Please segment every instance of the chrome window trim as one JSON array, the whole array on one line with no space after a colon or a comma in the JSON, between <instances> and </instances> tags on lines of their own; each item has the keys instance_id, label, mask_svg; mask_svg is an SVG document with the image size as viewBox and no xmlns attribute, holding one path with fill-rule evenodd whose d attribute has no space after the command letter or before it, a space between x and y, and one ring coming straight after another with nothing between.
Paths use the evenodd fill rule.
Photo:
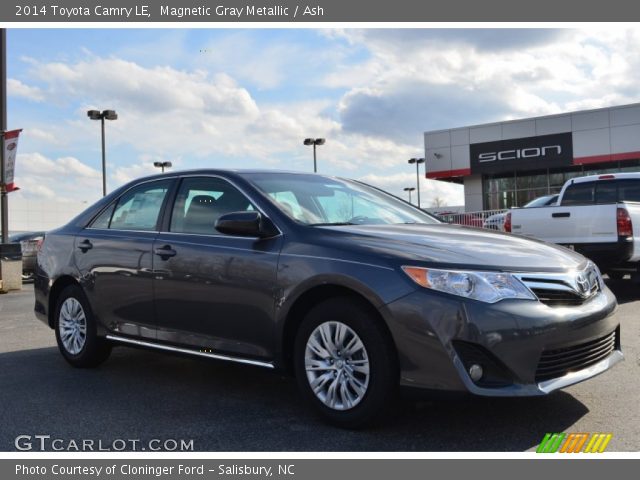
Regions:
<instances>
[{"instance_id":1,"label":"chrome window trim","mask_svg":"<svg viewBox=\"0 0 640 480\"><path fill-rule=\"evenodd\" d=\"M259 212L272 223L279 233L270 238L274 238L283 235L283 233L279 226L268 216L251 195L246 192L246 190L239 186L233 181L218 174L204 174L189 174L185 175L175 174L170 176L158 178L143 180L133 185L121 193L117 198L102 209L93 217L89 223L92 223L105 209L109 207L132 189L146 183L167 179L200 178L206 177L219 179L227 182L247 197L256 209ZM261 237L228 235L222 234L203 234L180 232L174 232L167 230L158 229L150 230L131 230L95 228L91 226L85 226L82 230L88 230L114 232L154 233L178 235L194 235L207 237L261 239ZM175 200L171 206L171 215L173 211Z\"/></svg>"}]
</instances>

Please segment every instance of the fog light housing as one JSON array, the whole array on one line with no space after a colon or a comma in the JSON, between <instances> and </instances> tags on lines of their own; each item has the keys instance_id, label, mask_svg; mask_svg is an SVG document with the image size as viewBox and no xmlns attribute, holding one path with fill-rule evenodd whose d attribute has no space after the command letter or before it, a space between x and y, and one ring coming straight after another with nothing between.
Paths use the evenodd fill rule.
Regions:
<instances>
[{"instance_id":1,"label":"fog light housing","mask_svg":"<svg viewBox=\"0 0 640 480\"><path fill-rule=\"evenodd\" d=\"M470 376L470 377L474 382L478 382L482 377L484 372L482 366L478 364L474 364L469 367L468 372Z\"/></svg>"}]
</instances>

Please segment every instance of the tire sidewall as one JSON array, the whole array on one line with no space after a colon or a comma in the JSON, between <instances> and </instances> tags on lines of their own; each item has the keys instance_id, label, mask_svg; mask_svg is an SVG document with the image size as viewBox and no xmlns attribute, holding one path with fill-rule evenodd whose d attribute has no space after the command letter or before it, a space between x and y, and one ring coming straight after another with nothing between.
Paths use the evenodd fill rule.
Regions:
<instances>
[{"instance_id":1,"label":"tire sidewall","mask_svg":"<svg viewBox=\"0 0 640 480\"><path fill-rule=\"evenodd\" d=\"M362 426L375 418L392 398L398 383L397 359L388 335L380 326L374 312L358 301L346 297L327 300L313 307L304 318L297 332L294 349L294 369L298 384L305 398L329 421L339 426L350 428L356 428ZM369 385L363 399L354 407L347 410L334 410L325 405L314 393L310 386L305 369L305 352L307 342L312 332L321 324L330 321L340 322L351 328L360 338L366 349L370 367Z\"/></svg>"}]
</instances>

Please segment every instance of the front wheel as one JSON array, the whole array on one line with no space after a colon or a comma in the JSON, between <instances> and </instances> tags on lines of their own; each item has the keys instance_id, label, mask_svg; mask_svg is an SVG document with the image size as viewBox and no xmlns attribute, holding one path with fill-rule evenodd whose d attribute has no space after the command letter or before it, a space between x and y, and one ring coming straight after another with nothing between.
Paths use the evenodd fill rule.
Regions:
<instances>
[{"instance_id":1,"label":"front wheel","mask_svg":"<svg viewBox=\"0 0 640 480\"><path fill-rule=\"evenodd\" d=\"M76 285L70 285L64 289L58 299L55 315L55 330L58 347L64 358L72 365L79 368L87 368L96 367L107 359L111 350L111 345L104 339L98 337L96 323L87 300L81 288Z\"/></svg>"},{"instance_id":2,"label":"front wheel","mask_svg":"<svg viewBox=\"0 0 640 480\"><path fill-rule=\"evenodd\" d=\"M296 376L301 392L328 421L342 427L355 428L370 422L379 415L395 394L398 381L397 359L391 340L376 318L377 313L360 302L344 297L327 300L314 307L305 317L296 336L294 357Z\"/></svg>"}]
</instances>

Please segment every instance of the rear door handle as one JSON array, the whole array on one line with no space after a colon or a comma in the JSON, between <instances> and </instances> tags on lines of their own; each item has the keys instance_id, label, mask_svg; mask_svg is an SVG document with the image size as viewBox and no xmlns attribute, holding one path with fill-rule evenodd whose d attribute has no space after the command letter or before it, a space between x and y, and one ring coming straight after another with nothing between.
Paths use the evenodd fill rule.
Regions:
<instances>
[{"instance_id":1,"label":"rear door handle","mask_svg":"<svg viewBox=\"0 0 640 480\"><path fill-rule=\"evenodd\" d=\"M87 239L85 239L76 246L84 253L93 247L92 243Z\"/></svg>"},{"instance_id":2,"label":"rear door handle","mask_svg":"<svg viewBox=\"0 0 640 480\"><path fill-rule=\"evenodd\" d=\"M172 249L170 245L164 245L163 247L159 247L154 249L154 253L159 256L164 260L166 260L171 257L175 256L178 253L173 249Z\"/></svg>"},{"instance_id":3,"label":"rear door handle","mask_svg":"<svg viewBox=\"0 0 640 480\"><path fill-rule=\"evenodd\" d=\"M557 213L552 213L552 217L555 218L563 218L570 217L572 213L568 212L559 212Z\"/></svg>"}]
</instances>

